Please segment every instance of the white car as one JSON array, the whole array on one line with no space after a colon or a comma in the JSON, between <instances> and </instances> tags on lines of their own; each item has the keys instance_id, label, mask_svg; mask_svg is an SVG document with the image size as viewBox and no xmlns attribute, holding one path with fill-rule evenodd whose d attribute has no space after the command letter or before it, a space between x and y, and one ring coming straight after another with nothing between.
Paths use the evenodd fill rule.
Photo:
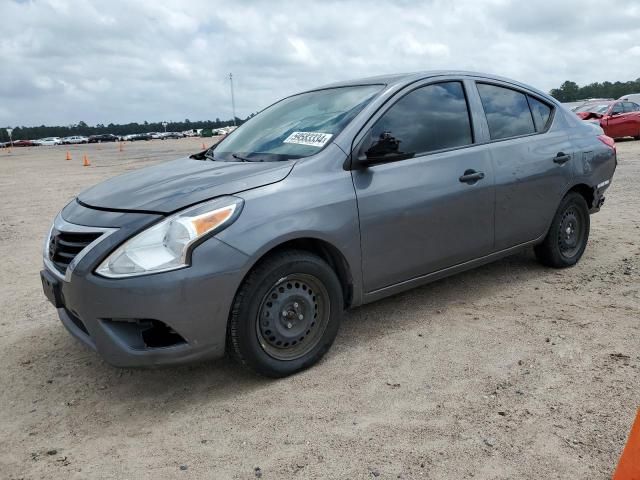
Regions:
<instances>
[{"instance_id":1,"label":"white car","mask_svg":"<svg viewBox=\"0 0 640 480\"><path fill-rule=\"evenodd\" d=\"M212 131L214 135L226 135L230 133L236 129L238 127L234 126L225 126L227 127L223 127L216 129Z\"/></svg>"},{"instance_id":2,"label":"white car","mask_svg":"<svg viewBox=\"0 0 640 480\"><path fill-rule=\"evenodd\" d=\"M154 132L150 132L149 134L152 139L161 139L163 137L163 133Z\"/></svg>"},{"instance_id":3,"label":"white car","mask_svg":"<svg viewBox=\"0 0 640 480\"><path fill-rule=\"evenodd\" d=\"M62 140L58 137L47 137L37 140L32 141L42 146L49 146L58 145L62 144Z\"/></svg>"},{"instance_id":4,"label":"white car","mask_svg":"<svg viewBox=\"0 0 640 480\"><path fill-rule=\"evenodd\" d=\"M82 136L69 136L61 139L62 144L84 144L88 143L88 137Z\"/></svg>"},{"instance_id":5,"label":"white car","mask_svg":"<svg viewBox=\"0 0 640 480\"><path fill-rule=\"evenodd\" d=\"M634 93L630 94L624 95L617 100L623 100L633 102L639 104L640 104L640 93Z\"/></svg>"}]
</instances>

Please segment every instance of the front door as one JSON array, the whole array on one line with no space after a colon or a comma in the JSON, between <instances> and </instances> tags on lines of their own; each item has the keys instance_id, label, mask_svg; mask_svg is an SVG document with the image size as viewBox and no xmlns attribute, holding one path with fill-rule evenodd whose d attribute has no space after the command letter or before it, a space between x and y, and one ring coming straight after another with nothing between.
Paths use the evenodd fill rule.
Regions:
<instances>
[{"instance_id":1,"label":"front door","mask_svg":"<svg viewBox=\"0 0 640 480\"><path fill-rule=\"evenodd\" d=\"M365 289L368 293L476 258L489 254L493 249L494 181L491 158L487 145L475 145L466 96L462 81L449 81L419 86L405 94L383 113L372 119L365 138L353 155L364 155L374 162L379 158L380 163L352 172L359 212L362 253L362 265Z\"/></svg>"},{"instance_id":2,"label":"front door","mask_svg":"<svg viewBox=\"0 0 640 480\"><path fill-rule=\"evenodd\" d=\"M624 112L623 103L621 102L616 102L612 107L605 119L605 132L609 137L617 138L626 136L630 134L629 127L632 121L628 118L629 114Z\"/></svg>"}]
</instances>

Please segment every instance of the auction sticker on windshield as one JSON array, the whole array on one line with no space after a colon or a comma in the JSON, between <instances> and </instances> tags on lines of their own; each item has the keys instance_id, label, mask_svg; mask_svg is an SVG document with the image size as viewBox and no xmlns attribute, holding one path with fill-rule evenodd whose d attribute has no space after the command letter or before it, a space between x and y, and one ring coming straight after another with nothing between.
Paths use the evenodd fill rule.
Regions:
<instances>
[{"instance_id":1,"label":"auction sticker on windshield","mask_svg":"<svg viewBox=\"0 0 640 480\"><path fill-rule=\"evenodd\" d=\"M333 135L332 134L317 132L293 132L285 139L283 143L295 144L299 144L317 147L322 147L330 140Z\"/></svg>"}]
</instances>

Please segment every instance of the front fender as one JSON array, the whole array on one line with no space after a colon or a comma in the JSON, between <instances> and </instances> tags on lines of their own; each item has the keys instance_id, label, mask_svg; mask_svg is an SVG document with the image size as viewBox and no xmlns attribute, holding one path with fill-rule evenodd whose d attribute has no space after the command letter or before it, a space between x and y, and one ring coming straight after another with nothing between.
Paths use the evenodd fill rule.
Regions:
<instances>
[{"instance_id":1,"label":"front fender","mask_svg":"<svg viewBox=\"0 0 640 480\"><path fill-rule=\"evenodd\" d=\"M291 175L281 182L237 194L245 200L243 211L237 221L215 237L244 253L250 257L250 268L267 254L284 243L294 240L307 239L318 240L330 245L342 255L349 269L353 284L353 305L359 304L362 296L362 278L359 223L357 206L354 189L349 172L341 170L320 172L313 175Z\"/></svg>"}]
</instances>

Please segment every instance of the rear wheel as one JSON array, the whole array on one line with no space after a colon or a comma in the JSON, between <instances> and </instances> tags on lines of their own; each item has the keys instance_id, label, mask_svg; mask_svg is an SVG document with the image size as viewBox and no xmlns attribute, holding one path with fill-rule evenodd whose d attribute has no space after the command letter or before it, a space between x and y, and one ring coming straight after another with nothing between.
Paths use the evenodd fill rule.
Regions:
<instances>
[{"instance_id":1,"label":"rear wheel","mask_svg":"<svg viewBox=\"0 0 640 480\"><path fill-rule=\"evenodd\" d=\"M283 377L312 366L328 351L336 336L343 310L343 298L341 285L335 273L327 263L319 257L303 251L288 251L275 254L260 263L248 276L237 293L229 322L228 349L238 361L256 372L269 377Z\"/></svg>"},{"instance_id":2,"label":"rear wheel","mask_svg":"<svg viewBox=\"0 0 640 480\"><path fill-rule=\"evenodd\" d=\"M575 265L580 259L583 254L587 244L590 228L590 218L587 204L583 196L575 192L571 192L563 198L553 219L552 224L543 242L535 247L535 252L539 261L545 265L555 268L565 268Z\"/></svg>"}]
</instances>

